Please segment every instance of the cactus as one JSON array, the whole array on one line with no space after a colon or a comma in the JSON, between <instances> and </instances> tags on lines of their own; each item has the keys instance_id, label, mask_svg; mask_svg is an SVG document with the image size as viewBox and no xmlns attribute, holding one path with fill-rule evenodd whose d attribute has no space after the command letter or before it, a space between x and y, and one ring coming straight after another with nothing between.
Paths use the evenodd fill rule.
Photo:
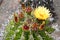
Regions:
<instances>
[{"instance_id":1,"label":"cactus","mask_svg":"<svg viewBox=\"0 0 60 40\"><path fill-rule=\"evenodd\" d=\"M32 0L26 1L27 2L21 1L20 3L21 3L20 5L22 5L21 7L21 12L20 9L18 9L19 10L19 12L14 13L14 15L10 21L9 24L7 24L7 26L6 26L6 31L7 33L6 33L4 38L5 40L22 40L22 37L24 37L24 39L23 40L29 40L29 39L32 40L32 39L30 39L30 35L32 35L32 37L34 40L53 40L53 38L49 34L53 33L55 29L49 26L50 21L48 20L51 16L52 13L51 13L51 10L54 10L50 8L51 5L53 2L51 1L50 0L48 1L48 0L43 1L43 0L38 0L36 1L36 0L31 1ZM48 4L46 4L46 1ZM22 5L22 3L25 3ZM41 3L39 4L39 2ZM33 4L33 6L31 6ZM24 9L23 9L24 6ZM50 3L52 3L50 4ZM35 6L33 7L33 6ZM45 4L45 5L44 4ZM48 4L49 4L49 5ZM41 10L40 9L41 9ZM41 12L40 12L41 11Z\"/></svg>"}]
</instances>

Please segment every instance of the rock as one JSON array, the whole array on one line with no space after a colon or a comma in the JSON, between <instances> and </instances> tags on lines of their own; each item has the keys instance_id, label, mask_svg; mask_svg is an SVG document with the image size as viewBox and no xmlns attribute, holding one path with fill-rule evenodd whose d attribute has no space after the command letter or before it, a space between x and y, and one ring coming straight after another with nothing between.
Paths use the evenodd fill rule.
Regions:
<instances>
[{"instance_id":1,"label":"rock","mask_svg":"<svg viewBox=\"0 0 60 40\"><path fill-rule=\"evenodd\" d=\"M2 4L3 0L0 0L0 6Z\"/></svg>"}]
</instances>

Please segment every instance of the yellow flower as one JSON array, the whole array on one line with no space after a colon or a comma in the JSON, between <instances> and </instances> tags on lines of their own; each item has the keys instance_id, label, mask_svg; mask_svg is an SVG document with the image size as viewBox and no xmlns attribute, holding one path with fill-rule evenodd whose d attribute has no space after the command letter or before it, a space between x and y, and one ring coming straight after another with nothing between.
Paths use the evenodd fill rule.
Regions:
<instances>
[{"instance_id":1,"label":"yellow flower","mask_svg":"<svg viewBox=\"0 0 60 40\"><path fill-rule=\"evenodd\" d=\"M34 13L35 17L41 20L45 20L50 17L50 11L48 9L43 6L40 6L34 10Z\"/></svg>"}]
</instances>

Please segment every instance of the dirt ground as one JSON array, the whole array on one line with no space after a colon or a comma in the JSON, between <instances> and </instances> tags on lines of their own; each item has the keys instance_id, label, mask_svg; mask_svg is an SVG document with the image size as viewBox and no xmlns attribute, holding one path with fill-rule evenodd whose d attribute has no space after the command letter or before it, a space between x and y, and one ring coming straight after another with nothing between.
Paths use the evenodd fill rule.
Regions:
<instances>
[{"instance_id":1,"label":"dirt ground","mask_svg":"<svg viewBox=\"0 0 60 40\"><path fill-rule=\"evenodd\" d=\"M0 26L1 28L1 24L4 23L5 20L8 19L9 15L13 13L11 12L14 12L18 6L16 5L18 5L18 1L16 0L3 0L3 1L0 7Z\"/></svg>"}]
</instances>

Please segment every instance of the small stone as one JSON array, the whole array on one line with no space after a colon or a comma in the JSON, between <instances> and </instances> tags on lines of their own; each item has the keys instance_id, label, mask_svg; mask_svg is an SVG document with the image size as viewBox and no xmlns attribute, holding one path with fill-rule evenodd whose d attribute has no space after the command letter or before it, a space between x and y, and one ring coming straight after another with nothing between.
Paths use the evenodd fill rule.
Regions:
<instances>
[{"instance_id":1,"label":"small stone","mask_svg":"<svg viewBox=\"0 0 60 40\"><path fill-rule=\"evenodd\" d=\"M52 22L54 19L55 18L50 18L48 19Z\"/></svg>"},{"instance_id":2,"label":"small stone","mask_svg":"<svg viewBox=\"0 0 60 40\"><path fill-rule=\"evenodd\" d=\"M40 5L40 2L39 3Z\"/></svg>"},{"instance_id":3,"label":"small stone","mask_svg":"<svg viewBox=\"0 0 60 40\"><path fill-rule=\"evenodd\" d=\"M19 4L21 0L18 0Z\"/></svg>"},{"instance_id":4,"label":"small stone","mask_svg":"<svg viewBox=\"0 0 60 40\"><path fill-rule=\"evenodd\" d=\"M24 0L24 2L27 2L27 0Z\"/></svg>"},{"instance_id":5,"label":"small stone","mask_svg":"<svg viewBox=\"0 0 60 40\"><path fill-rule=\"evenodd\" d=\"M7 10L6 13L9 13Z\"/></svg>"},{"instance_id":6,"label":"small stone","mask_svg":"<svg viewBox=\"0 0 60 40\"><path fill-rule=\"evenodd\" d=\"M34 0L30 0L32 1Z\"/></svg>"},{"instance_id":7,"label":"small stone","mask_svg":"<svg viewBox=\"0 0 60 40\"><path fill-rule=\"evenodd\" d=\"M44 0L43 0L43 2L47 2Z\"/></svg>"}]
</instances>

